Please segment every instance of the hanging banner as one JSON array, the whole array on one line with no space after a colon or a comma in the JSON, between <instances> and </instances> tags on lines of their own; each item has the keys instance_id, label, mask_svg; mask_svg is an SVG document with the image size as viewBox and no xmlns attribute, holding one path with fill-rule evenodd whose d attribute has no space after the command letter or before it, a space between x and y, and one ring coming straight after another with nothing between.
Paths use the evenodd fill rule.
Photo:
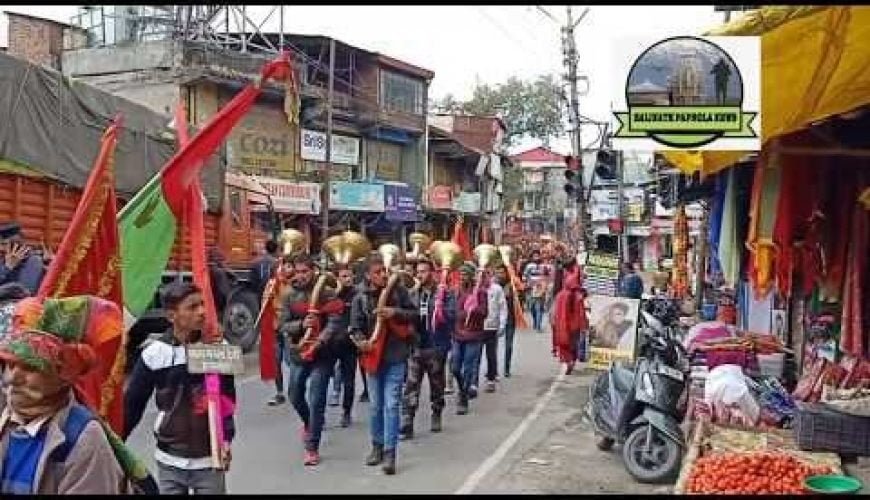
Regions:
<instances>
[{"instance_id":1,"label":"hanging banner","mask_svg":"<svg viewBox=\"0 0 870 500\"><path fill-rule=\"evenodd\" d=\"M360 139L357 138L333 134L332 138L331 151L332 163L346 165L357 165L359 162L360 144ZM322 132L305 129L301 129L301 145L300 149L302 159L312 161L323 162L327 161L326 143L327 139L327 134Z\"/></svg>"},{"instance_id":2,"label":"hanging banner","mask_svg":"<svg viewBox=\"0 0 870 500\"><path fill-rule=\"evenodd\" d=\"M364 211L369 212L383 212L385 207L384 204L384 186L380 184L360 183L356 183L339 181L330 183L330 193L329 206L330 210Z\"/></svg>"},{"instance_id":3,"label":"hanging banner","mask_svg":"<svg viewBox=\"0 0 870 500\"><path fill-rule=\"evenodd\" d=\"M388 185L384 185L385 206L384 211L386 219L392 221L418 221L418 196L414 189L408 186Z\"/></svg>"},{"instance_id":4,"label":"hanging banner","mask_svg":"<svg viewBox=\"0 0 870 500\"><path fill-rule=\"evenodd\" d=\"M257 176L253 178L269 192L275 212L282 213L310 214L315 215L320 213L321 205L321 185L316 183L300 182L296 183L280 179L269 177Z\"/></svg>"}]
</instances>

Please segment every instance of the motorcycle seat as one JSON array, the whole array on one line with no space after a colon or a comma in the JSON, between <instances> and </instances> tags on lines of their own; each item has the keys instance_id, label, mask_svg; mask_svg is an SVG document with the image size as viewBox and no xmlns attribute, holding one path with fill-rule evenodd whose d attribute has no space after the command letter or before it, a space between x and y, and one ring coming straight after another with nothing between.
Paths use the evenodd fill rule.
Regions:
<instances>
[{"instance_id":1,"label":"motorcycle seat","mask_svg":"<svg viewBox=\"0 0 870 500\"><path fill-rule=\"evenodd\" d=\"M634 384L633 377L634 379L634 371L625 367L620 363L615 363L612 371L615 388L622 393L626 393L630 391Z\"/></svg>"}]
</instances>

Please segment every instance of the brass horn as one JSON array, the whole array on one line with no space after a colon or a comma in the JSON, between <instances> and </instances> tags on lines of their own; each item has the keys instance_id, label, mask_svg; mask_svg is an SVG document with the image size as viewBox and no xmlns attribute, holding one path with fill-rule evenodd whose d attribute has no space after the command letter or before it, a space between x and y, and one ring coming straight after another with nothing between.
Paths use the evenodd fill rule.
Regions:
<instances>
[{"instance_id":1,"label":"brass horn","mask_svg":"<svg viewBox=\"0 0 870 500\"><path fill-rule=\"evenodd\" d=\"M282 231L279 239L282 246L282 253L284 257L292 257L301 252L306 252L308 249L308 240L304 233L295 229L290 228Z\"/></svg>"},{"instance_id":2,"label":"brass horn","mask_svg":"<svg viewBox=\"0 0 870 500\"><path fill-rule=\"evenodd\" d=\"M459 245L451 241L447 241L437 240L432 243L430 247L430 254L434 262L442 269L456 270L463 262L462 250Z\"/></svg>"},{"instance_id":3,"label":"brass horn","mask_svg":"<svg viewBox=\"0 0 870 500\"><path fill-rule=\"evenodd\" d=\"M499 250L496 246L489 244L479 244L474 250L474 255L477 260L479 270L483 270L488 267L499 264L501 260L501 256Z\"/></svg>"},{"instance_id":4,"label":"brass horn","mask_svg":"<svg viewBox=\"0 0 870 500\"><path fill-rule=\"evenodd\" d=\"M343 233L329 237L322 243L322 249L330 258L334 263L345 265L366 257L371 252L371 246L368 240L359 233L351 231L345 231Z\"/></svg>"},{"instance_id":5,"label":"brass horn","mask_svg":"<svg viewBox=\"0 0 870 500\"><path fill-rule=\"evenodd\" d=\"M509 267L510 267L512 263L513 249L510 245L499 245L498 248L501 258L502 263Z\"/></svg>"},{"instance_id":6,"label":"brass horn","mask_svg":"<svg viewBox=\"0 0 870 500\"><path fill-rule=\"evenodd\" d=\"M394 244L390 243L384 243L378 248L378 252L382 258L386 269L391 273L395 271L394 267L399 265L400 263L402 252L401 248Z\"/></svg>"},{"instance_id":7,"label":"brass horn","mask_svg":"<svg viewBox=\"0 0 870 500\"><path fill-rule=\"evenodd\" d=\"M414 232L409 235L408 240L411 245L412 249L411 253L406 255L406 259L410 262L414 262L419 260L423 257L425 253L430 247L432 240L429 236L421 232Z\"/></svg>"}]
</instances>

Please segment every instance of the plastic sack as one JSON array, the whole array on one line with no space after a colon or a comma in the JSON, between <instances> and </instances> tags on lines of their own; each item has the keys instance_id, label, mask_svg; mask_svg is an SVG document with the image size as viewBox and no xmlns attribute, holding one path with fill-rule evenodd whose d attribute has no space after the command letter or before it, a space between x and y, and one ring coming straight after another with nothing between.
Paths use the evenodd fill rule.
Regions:
<instances>
[{"instance_id":1,"label":"plastic sack","mask_svg":"<svg viewBox=\"0 0 870 500\"><path fill-rule=\"evenodd\" d=\"M744 375L741 366L725 364L712 369L707 376L704 393L705 402L713 408L715 414L728 408L739 409L752 425L757 422L760 414L760 408L744 379Z\"/></svg>"}]
</instances>

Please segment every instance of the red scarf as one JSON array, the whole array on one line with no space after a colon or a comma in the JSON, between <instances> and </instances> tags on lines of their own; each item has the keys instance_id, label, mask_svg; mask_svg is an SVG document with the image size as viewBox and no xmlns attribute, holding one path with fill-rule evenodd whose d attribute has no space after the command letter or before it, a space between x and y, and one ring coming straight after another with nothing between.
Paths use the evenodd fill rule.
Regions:
<instances>
[{"instance_id":1,"label":"red scarf","mask_svg":"<svg viewBox=\"0 0 870 500\"><path fill-rule=\"evenodd\" d=\"M565 286L555 297L552 331L552 338L554 354L563 362L573 362L576 358L576 337L579 332L588 328L588 323L586 315L584 298L580 290L580 276L575 272L568 275L565 281Z\"/></svg>"}]
</instances>

